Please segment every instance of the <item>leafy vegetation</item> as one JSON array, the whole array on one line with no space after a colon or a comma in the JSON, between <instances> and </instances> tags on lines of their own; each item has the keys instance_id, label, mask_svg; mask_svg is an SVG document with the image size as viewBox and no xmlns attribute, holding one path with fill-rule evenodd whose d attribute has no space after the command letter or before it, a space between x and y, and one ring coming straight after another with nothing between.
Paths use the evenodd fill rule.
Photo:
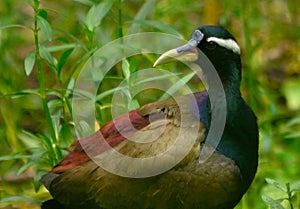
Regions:
<instances>
[{"instance_id":1,"label":"leafy vegetation","mask_svg":"<svg viewBox=\"0 0 300 209\"><path fill-rule=\"evenodd\" d=\"M259 208L300 209L299 183L300 177L300 159L299 155L300 141L300 54L299 28L300 14L300 7L297 1L288 0L260 1L233 1L205 0L201 1L165 0L157 1L153 0L139 1L107 0L100 1L92 0L59 1L27 0L1 0L0 5L0 51L1 55L0 86L0 136L2 140L0 147L0 208L38 208L41 202L50 197L46 190L39 184L39 178L61 159L67 153L68 147L76 137L75 121L73 115L72 98L80 95L89 98L88 92L74 92L76 80L87 63L92 64L95 53L106 44L127 35L142 32L161 32L174 35L179 38L188 37L193 29L203 24L220 24L231 30L241 45L244 64L242 90L245 97L258 116L260 131L260 159L258 172L255 180L250 189L236 208L248 209ZM149 90L135 96L130 89L144 83L169 79L175 86L172 91L178 90L183 85L167 75L141 79L139 83L132 83L132 77L138 70L151 67L157 55L153 54L144 54L123 59L106 74L99 88L95 101L96 120L100 126L111 119L112 96L118 89L119 83L125 81L124 92L132 98L129 109L135 108L142 104L162 98L167 98L164 92ZM194 89L199 88L199 84L193 78L192 73L182 70L183 65L175 64L168 67ZM79 125L87 131L94 131L84 124Z\"/></svg>"}]
</instances>

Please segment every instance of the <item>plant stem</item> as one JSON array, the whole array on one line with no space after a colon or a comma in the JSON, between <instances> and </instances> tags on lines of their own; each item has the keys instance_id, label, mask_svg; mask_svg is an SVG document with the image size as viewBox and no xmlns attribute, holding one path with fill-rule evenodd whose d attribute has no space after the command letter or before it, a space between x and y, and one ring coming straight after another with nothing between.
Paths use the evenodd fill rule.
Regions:
<instances>
[{"instance_id":1,"label":"plant stem","mask_svg":"<svg viewBox=\"0 0 300 209\"><path fill-rule=\"evenodd\" d=\"M248 3L248 1L245 0L241 1L241 11L245 11L241 13L242 22L243 26L243 32L244 44L247 60L246 66L245 64L244 66L245 80L244 80L246 88L248 89L247 101L248 101L250 106L256 111L258 110L258 103L255 99L256 97L255 93L258 92L257 81L257 79L255 75L255 67L252 63L252 60L255 52L253 49L253 45L251 39L251 29L249 25L249 16L255 8L255 6Z\"/></svg>"},{"instance_id":2,"label":"plant stem","mask_svg":"<svg viewBox=\"0 0 300 209\"><path fill-rule=\"evenodd\" d=\"M290 185L288 182L286 185L288 197L288 199L290 206L291 209L294 209L292 202L292 193L290 189Z\"/></svg>"},{"instance_id":3,"label":"plant stem","mask_svg":"<svg viewBox=\"0 0 300 209\"><path fill-rule=\"evenodd\" d=\"M123 27L122 12L123 14L122 10L122 6L123 0L119 0L118 15L118 32L119 38L122 38L123 36Z\"/></svg>"},{"instance_id":4,"label":"plant stem","mask_svg":"<svg viewBox=\"0 0 300 209\"><path fill-rule=\"evenodd\" d=\"M43 107L47 122L49 128L51 141L52 142L52 146L49 151L51 151L50 155L53 156L57 156L55 151L57 148L57 140L52 120L50 111L48 106L47 97L44 80L42 69L42 63L40 54L39 39L38 14L39 16L39 5L40 1L36 0L34 2L34 28L33 33L34 31L34 36L36 55L36 60L37 64L38 76L40 91ZM52 159L52 164L56 164L55 159Z\"/></svg>"}]
</instances>

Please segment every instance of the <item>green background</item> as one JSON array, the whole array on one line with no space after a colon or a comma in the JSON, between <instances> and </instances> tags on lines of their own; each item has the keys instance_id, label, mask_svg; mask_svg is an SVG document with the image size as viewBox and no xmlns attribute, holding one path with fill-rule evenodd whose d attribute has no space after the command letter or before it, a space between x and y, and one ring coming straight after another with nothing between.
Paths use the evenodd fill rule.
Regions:
<instances>
[{"instance_id":1,"label":"green background","mask_svg":"<svg viewBox=\"0 0 300 209\"><path fill-rule=\"evenodd\" d=\"M240 209L289 208L300 208L299 190L300 186L300 67L300 3L293 0L255 0L251 1L215 0L192 1L188 0L132 1L53 0L39 2L27 0L0 0L0 167L0 208L38 208L41 201L48 199L50 195L39 183L39 178L66 154L69 146L74 140L74 124L72 120L71 90L79 72L97 49L111 41L131 33L155 31L167 33L187 39L192 31L200 25L220 24L232 32L241 46L243 65L242 94L257 115L260 129L260 156L258 172L250 189L236 208ZM150 54L124 60L109 73L100 87L96 103L97 127L112 119L109 113L111 97L115 87L124 79L130 87L130 75L140 69L151 66L158 55ZM150 90L134 97L130 109L151 101L155 101L162 96L163 92ZM179 64L173 64L168 67L196 89L200 85L180 69L184 66ZM41 59L35 59L36 48L40 51Z\"/></svg>"}]
</instances>

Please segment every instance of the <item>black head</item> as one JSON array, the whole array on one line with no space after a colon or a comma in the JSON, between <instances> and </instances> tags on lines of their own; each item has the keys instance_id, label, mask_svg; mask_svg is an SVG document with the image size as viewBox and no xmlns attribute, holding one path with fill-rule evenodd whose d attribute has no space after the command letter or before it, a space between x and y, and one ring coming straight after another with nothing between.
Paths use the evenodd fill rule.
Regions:
<instances>
[{"instance_id":1,"label":"black head","mask_svg":"<svg viewBox=\"0 0 300 209\"><path fill-rule=\"evenodd\" d=\"M200 30L204 35L205 37L203 38L214 37L225 39L231 39L235 41L236 41L232 34L227 31L226 29L221 26L202 26L200 27L199 27L195 30Z\"/></svg>"},{"instance_id":2,"label":"black head","mask_svg":"<svg viewBox=\"0 0 300 209\"><path fill-rule=\"evenodd\" d=\"M199 49L206 53L207 53L208 56L213 53L214 55L218 55L225 54L230 57L234 57L235 56L239 57L240 55L240 48L235 39L227 30L222 27L218 26L203 26L196 29L191 36L191 39L193 39L195 33L200 33L197 31L199 31L203 34L203 38L202 39L197 46Z\"/></svg>"},{"instance_id":3,"label":"black head","mask_svg":"<svg viewBox=\"0 0 300 209\"><path fill-rule=\"evenodd\" d=\"M240 48L235 38L227 30L222 27L218 26L203 26L196 29L194 33L198 30L202 32L204 36L200 43L197 46L209 59L213 64L217 71L222 81L224 86L228 86L230 84L236 84L236 86L240 86L241 74L241 65L240 52Z\"/></svg>"}]
</instances>

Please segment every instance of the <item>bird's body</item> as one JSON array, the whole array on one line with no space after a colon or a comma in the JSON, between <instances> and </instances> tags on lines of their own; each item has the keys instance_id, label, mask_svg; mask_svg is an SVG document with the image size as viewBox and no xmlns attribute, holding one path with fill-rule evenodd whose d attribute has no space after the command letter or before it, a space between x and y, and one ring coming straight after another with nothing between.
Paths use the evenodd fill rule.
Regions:
<instances>
[{"instance_id":1,"label":"bird's body","mask_svg":"<svg viewBox=\"0 0 300 209\"><path fill-rule=\"evenodd\" d=\"M233 208L241 194L239 187L242 181L239 169L233 161L220 154L216 151L206 162L200 165L197 157L189 159L188 163L182 164L163 174L157 176L144 178L131 178L121 177L110 173L104 170L92 161L88 161L84 166L79 166L69 172L65 173L53 182L51 189L56 191L52 193L54 198L70 208L90 208L139 209L169 209L176 208L189 209L193 208L204 209L222 209ZM82 175L89 177L82 179Z\"/></svg>"},{"instance_id":2,"label":"bird's body","mask_svg":"<svg viewBox=\"0 0 300 209\"><path fill-rule=\"evenodd\" d=\"M239 88L240 76L240 60L237 48L234 44L220 41L219 35L225 40L229 39L236 43L234 39L225 29L219 27L205 26L195 30L191 40L199 39L196 46L204 52L212 62L221 78L225 91L227 104L227 115L225 127L220 143L215 147L206 142L207 133L210 127L212 110L208 93L206 91L148 104L119 117L103 126L100 130L88 137L74 143L72 152L46 175L41 180L49 190L53 198L68 209L90 209L94 208L103 209L169 209L173 208L194 209L232 209L239 201L250 185L254 177L257 165L258 133L255 115L241 97ZM124 156L139 159L149 159L154 156L159 156L167 152L165 157L155 157L150 163L142 165L143 171L138 163L137 166L129 160L118 161L112 158L108 167L117 173L112 173L102 168L95 160L105 158L110 148L108 144L116 151ZM215 46L220 52L224 51L225 55L220 56L222 64L210 55L215 48L206 47L209 38L214 41ZM200 152L211 151L211 156L203 162L199 162ZM169 168L156 174L137 178L131 177L143 173L151 173L164 168ZM51 202L47 203L42 207L51 209ZM124 176L116 175L119 171L127 174ZM202 149L205 142L207 149ZM168 153L172 149L176 151ZM233 59L229 60L232 54ZM233 68L232 73L229 68ZM226 66L228 62L230 66Z\"/></svg>"}]
</instances>

